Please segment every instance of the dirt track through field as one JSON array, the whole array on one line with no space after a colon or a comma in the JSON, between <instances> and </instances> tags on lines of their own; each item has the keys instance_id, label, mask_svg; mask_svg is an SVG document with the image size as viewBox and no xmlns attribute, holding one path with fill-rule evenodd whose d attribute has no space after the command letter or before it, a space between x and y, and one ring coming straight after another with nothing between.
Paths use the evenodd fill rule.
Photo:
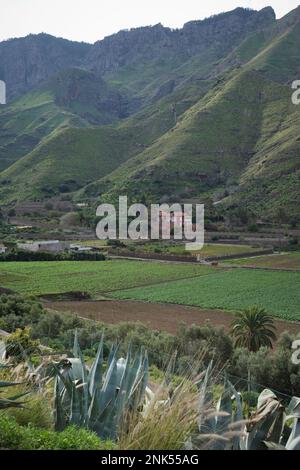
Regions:
<instances>
[{"instance_id":1,"label":"dirt track through field","mask_svg":"<svg viewBox=\"0 0 300 470\"><path fill-rule=\"evenodd\" d=\"M193 324L202 326L208 320L215 326L223 325L227 331L229 330L233 317L232 313L219 310L206 310L195 307L188 307L179 305L141 302L133 301L122 301L107 300L103 301L74 301L46 302L44 307L63 312L69 312L82 317L110 324L116 324L122 322L141 322L151 328L164 331L175 334L182 323L189 325ZM300 323L275 320L278 335L284 331L289 331L292 333L296 333L300 332Z\"/></svg>"}]
</instances>

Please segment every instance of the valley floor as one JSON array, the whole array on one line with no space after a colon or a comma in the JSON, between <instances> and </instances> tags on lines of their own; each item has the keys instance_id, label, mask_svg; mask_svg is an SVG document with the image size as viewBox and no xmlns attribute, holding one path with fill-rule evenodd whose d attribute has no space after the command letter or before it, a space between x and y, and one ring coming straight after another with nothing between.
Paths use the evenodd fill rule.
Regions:
<instances>
[{"instance_id":1,"label":"valley floor","mask_svg":"<svg viewBox=\"0 0 300 470\"><path fill-rule=\"evenodd\" d=\"M165 331L172 334L176 334L181 324L202 326L208 321L215 326L224 326L226 330L229 330L233 319L233 313L219 310L202 309L178 305L132 301L124 301L106 300L104 301L69 301L47 302L43 305L48 309L71 313L92 320L110 324L117 324L121 322L140 322L152 329ZM300 333L300 322L283 321L276 319L275 324L278 336L284 331L288 331L295 334Z\"/></svg>"}]
</instances>

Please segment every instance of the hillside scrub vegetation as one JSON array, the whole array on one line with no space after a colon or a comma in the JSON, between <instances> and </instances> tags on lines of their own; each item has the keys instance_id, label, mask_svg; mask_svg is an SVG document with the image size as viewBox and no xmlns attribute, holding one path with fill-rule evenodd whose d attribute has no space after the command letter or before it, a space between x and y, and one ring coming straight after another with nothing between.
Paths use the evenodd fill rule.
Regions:
<instances>
[{"instance_id":1,"label":"hillside scrub vegetation","mask_svg":"<svg viewBox=\"0 0 300 470\"><path fill-rule=\"evenodd\" d=\"M251 352L247 349L234 346L234 338L221 327L215 328L208 322L204 327L182 325L177 334L173 335L159 331L152 330L140 323L123 323L116 325L109 325L82 319L70 314L48 311L36 300L19 296L1 295L0 300L0 328L13 334L17 328L25 330L28 326L31 340L39 340L42 345L49 347L55 351L68 351L72 349L74 333L76 329L79 343L85 356L93 356L96 352L101 335L105 331L104 355L107 359L112 344L116 341L120 343L120 353L124 355L130 344L134 352L143 347L147 349L150 364L161 370L165 369L175 351L177 352L174 368L174 372L180 375L190 367L191 361L196 360L201 350L201 362L207 366L212 359L217 367L236 377L246 384L250 370L253 389L261 390L262 385L289 395L300 395L300 374L299 367L291 362L292 344L296 337L287 333L282 334L277 341L275 351L262 346L255 352Z\"/></svg>"}]
</instances>

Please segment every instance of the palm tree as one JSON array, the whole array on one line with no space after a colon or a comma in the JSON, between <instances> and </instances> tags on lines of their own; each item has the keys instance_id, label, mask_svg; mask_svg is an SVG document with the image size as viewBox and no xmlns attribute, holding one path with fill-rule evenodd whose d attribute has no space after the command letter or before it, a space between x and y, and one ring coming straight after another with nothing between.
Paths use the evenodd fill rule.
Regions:
<instances>
[{"instance_id":1,"label":"palm tree","mask_svg":"<svg viewBox=\"0 0 300 470\"><path fill-rule=\"evenodd\" d=\"M257 307L250 307L237 314L235 319L232 324L232 333L235 338L235 347L246 347L249 351L254 352L258 351L263 346L271 348L273 347L272 342L276 340L276 333L275 335L276 328L274 324L272 316L267 313L263 308Z\"/></svg>"}]
</instances>

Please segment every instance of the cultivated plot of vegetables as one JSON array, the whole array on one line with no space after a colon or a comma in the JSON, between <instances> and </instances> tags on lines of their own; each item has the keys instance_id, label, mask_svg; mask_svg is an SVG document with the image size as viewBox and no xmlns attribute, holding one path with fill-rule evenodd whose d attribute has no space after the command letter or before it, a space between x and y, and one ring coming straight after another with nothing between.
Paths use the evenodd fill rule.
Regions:
<instances>
[{"instance_id":1,"label":"cultivated plot of vegetables","mask_svg":"<svg viewBox=\"0 0 300 470\"><path fill-rule=\"evenodd\" d=\"M187 280L171 282L158 286L138 288L112 293L113 297L120 299L131 299L154 302L163 302L227 310L237 310L256 305L262 306L271 313L284 319L293 320L300 320L300 273L243 269L233 269L228 271L216 271L210 275Z\"/></svg>"},{"instance_id":2,"label":"cultivated plot of vegetables","mask_svg":"<svg viewBox=\"0 0 300 470\"><path fill-rule=\"evenodd\" d=\"M31 294L36 295L74 291L87 292L93 295L98 293L144 285L164 282L165 281L203 275L214 272L212 268L195 264L173 264L149 262L119 260L117 261L106 261L96 262L92 261L34 262L4 262L0 264L0 286L6 287L23 294Z\"/></svg>"},{"instance_id":3,"label":"cultivated plot of vegetables","mask_svg":"<svg viewBox=\"0 0 300 470\"><path fill-rule=\"evenodd\" d=\"M245 259L246 258L225 261L224 264L230 264L247 266L262 267L268 268L283 269L300 270L300 252L296 252L292 253L275 254L263 256L259 256Z\"/></svg>"}]
</instances>

